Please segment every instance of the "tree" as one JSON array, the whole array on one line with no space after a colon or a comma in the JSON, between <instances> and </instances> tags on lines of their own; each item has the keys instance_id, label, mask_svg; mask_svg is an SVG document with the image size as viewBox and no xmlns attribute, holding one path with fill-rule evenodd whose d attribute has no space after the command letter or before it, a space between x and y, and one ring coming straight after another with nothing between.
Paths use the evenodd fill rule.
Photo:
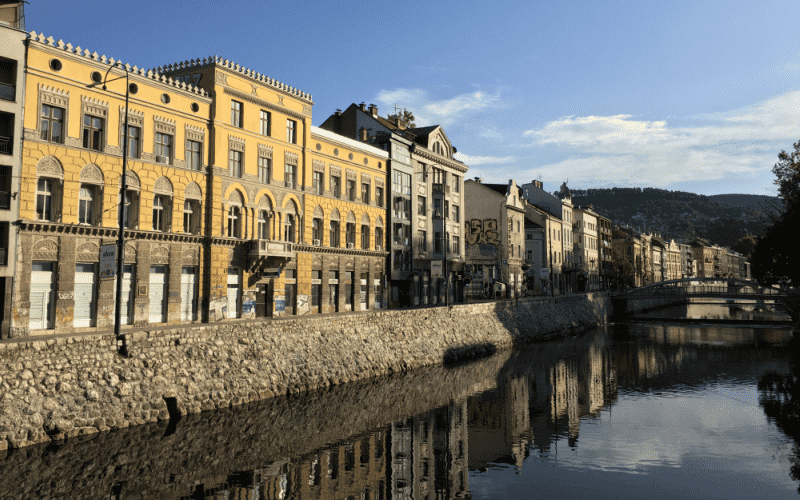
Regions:
<instances>
[{"instance_id":1,"label":"tree","mask_svg":"<svg viewBox=\"0 0 800 500\"><path fill-rule=\"evenodd\" d=\"M754 275L758 278L769 276L790 278L794 284L800 283L800 261L797 257L797 246L794 242L797 230L800 226L800 140L794 144L794 151L788 153L782 150L778 156L779 160L774 166L772 171L776 178L774 182L778 187L778 193L783 205L779 216L775 217L772 226L768 228L765 235L758 243L753 254L753 267Z\"/></svg>"},{"instance_id":2,"label":"tree","mask_svg":"<svg viewBox=\"0 0 800 500\"><path fill-rule=\"evenodd\" d=\"M412 112L404 108L400 113L390 114L386 117L390 120L394 120L398 118L405 123L406 128L413 128L416 126L415 122L415 118Z\"/></svg>"},{"instance_id":3,"label":"tree","mask_svg":"<svg viewBox=\"0 0 800 500\"><path fill-rule=\"evenodd\" d=\"M756 247L760 239L756 236L751 234L747 234L739 240L732 248L735 251L745 256L749 260L751 260Z\"/></svg>"}]
</instances>

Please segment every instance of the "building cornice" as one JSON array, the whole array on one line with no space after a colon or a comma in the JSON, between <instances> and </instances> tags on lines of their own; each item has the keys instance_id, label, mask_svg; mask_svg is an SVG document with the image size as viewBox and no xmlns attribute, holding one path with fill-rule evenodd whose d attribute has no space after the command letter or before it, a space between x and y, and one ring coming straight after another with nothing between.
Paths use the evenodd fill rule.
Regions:
<instances>
[{"instance_id":1,"label":"building cornice","mask_svg":"<svg viewBox=\"0 0 800 500\"><path fill-rule=\"evenodd\" d=\"M411 153L413 159L416 156L442 164L456 170L461 173L466 173L469 168L467 165L441 156L430 151L414 143Z\"/></svg>"},{"instance_id":2,"label":"building cornice","mask_svg":"<svg viewBox=\"0 0 800 500\"><path fill-rule=\"evenodd\" d=\"M308 116L271 102L256 96L252 94L234 89L225 85L223 87L223 93L254 104L291 116L299 120L303 120L308 117Z\"/></svg>"}]
</instances>

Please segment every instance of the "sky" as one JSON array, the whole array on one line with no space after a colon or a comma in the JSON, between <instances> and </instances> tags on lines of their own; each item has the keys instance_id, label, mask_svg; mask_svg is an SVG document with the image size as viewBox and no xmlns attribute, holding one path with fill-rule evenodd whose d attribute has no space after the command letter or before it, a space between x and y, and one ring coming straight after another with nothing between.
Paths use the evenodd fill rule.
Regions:
<instances>
[{"instance_id":1,"label":"sky","mask_svg":"<svg viewBox=\"0 0 800 500\"><path fill-rule=\"evenodd\" d=\"M654 187L709 195L731 193L776 195L772 168L781 150L791 150L800 137L800 2L587 1L417 2L294 1L290 2L186 0L135 1L30 0L26 7L26 28L146 69L180 61L218 55L313 95L313 126L352 103L375 103L383 117L398 107L413 111L417 126L441 125L458 151L456 157L470 167L467 176L495 182L542 180L551 193L566 181L573 190L597 187Z\"/></svg>"}]
</instances>

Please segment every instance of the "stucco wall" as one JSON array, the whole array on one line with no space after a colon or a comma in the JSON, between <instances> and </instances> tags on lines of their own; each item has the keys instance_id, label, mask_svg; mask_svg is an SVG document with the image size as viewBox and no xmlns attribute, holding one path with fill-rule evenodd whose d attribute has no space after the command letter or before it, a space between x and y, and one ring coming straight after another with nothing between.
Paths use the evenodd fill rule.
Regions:
<instances>
[{"instance_id":1,"label":"stucco wall","mask_svg":"<svg viewBox=\"0 0 800 500\"><path fill-rule=\"evenodd\" d=\"M117 355L117 341L112 334L64 337L28 342L0 342L0 449L18 447L167 419L169 414L165 398L174 398L176 411L186 414L246 403L279 395L350 382L383 374L440 364L445 361L509 349L516 344L567 335L606 321L609 298L601 293L397 311L381 311L330 316L206 325L128 333L129 358Z\"/></svg>"}]
</instances>

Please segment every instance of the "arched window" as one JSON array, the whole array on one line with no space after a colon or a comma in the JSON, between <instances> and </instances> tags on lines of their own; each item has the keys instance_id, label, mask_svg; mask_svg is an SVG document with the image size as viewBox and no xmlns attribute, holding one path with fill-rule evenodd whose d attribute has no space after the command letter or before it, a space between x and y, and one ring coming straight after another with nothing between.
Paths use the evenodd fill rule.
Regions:
<instances>
[{"instance_id":1,"label":"arched window","mask_svg":"<svg viewBox=\"0 0 800 500\"><path fill-rule=\"evenodd\" d=\"M329 247L340 247L340 227L339 214L338 210L334 208L331 213L330 219L329 232Z\"/></svg>"},{"instance_id":2,"label":"arched window","mask_svg":"<svg viewBox=\"0 0 800 500\"><path fill-rule=\"evenodd\" d=\"M59 160L52 156L45 156L37 162L36 219L41 220L59 222L61 218L61 195L64 175L63 174L63 168Z\"/></svg>"},{"instance_id":3,"label":"arched window","mask_svg":"<svg viewBox=\"0 0 800 500\"><path fill-rule=\"evenodd\" d=\"M137 229L139 218L139 204L141 187L139 177L133 172L127 169L126 174L125 209L123 220L123 227L130 229Z\"/></svg>"},{"instance_id":4,"label":"arched window","mask_svg":"<svg viewBox=\"0 0 800 500\"><path fill-rule=\"evenodd\" d=\"M171 221L173 193L172 184L167 178L162 176L156 182L154 186L153 214L152 227L154 231L161 231L165 232L171 230Z\"/></svg>"},{"instance_id":5,"label":"arched window","mask_svg":"<svg viewBox=\"0 0 800 500\"><path fill-rule=\"evenodd\" d=\"M263 196L259 201L258 224L258 238L266 240L270 239L270 230L272 215L272 206L268 196Z\"/></svg>"},{"instance_id":6,"label":"arched window","mask_svg":"<svg viewBox=\"0 0 800 500\"><path fill-rule=\"evenodd\" d=\"M370 220L368 215L364 214L361 221L361 248L365 250L369 250L370 242Z\"/></svg>"},{"instance_id":7,"label":"arched window","mask_svg":"<svg viewBox=\"0 0 800 500\"><path fill-rule=\"evenodd\" d=\"M313 245L317 246L321 245L322 238L322 233L324 214L320 206L316 206L313 214L312 225L312 240Z\"/></svg>"},{"instance_id":8,"label":"arched window","mask_svg":"<svg viewBox=\"0 0 800 500\"><path fill-rule=\"evenodd\" d=\"M289 201L286 206L286 210L284 222L284 241L293 243L297 243L297 209L294 201L290 200Z\"/></svg>"},{"instance_id":9,"label":"arched window","mask_svg":"<svg viewBox=\"0 0 800 500\"><path fill-rule=\"evenodd\" d=\"M237 205L230 205L228 212L228 237L233 238L241 238L241 207Z\"/></svg>"},{"instance_id":10,"label":"arched window","mask_svg":"<svg viewBox=\"0 0 800 500\"><path fill-rule=\"evenodd\" d=\"M355 248L356 229L356 224L355 217L352 211L348 213L346 225L346 242L348 248Z\"/></svg>"},{"instance_id":11,"label":"arched window","mask_svg":"<svg viewBox=\"0 0 800 500\"><path fill-rule=\"evenodd\" d=\"M383 226L383 222L380 216L376 218L375 225L376 225L375 232L375 249L379 251L382 250L384 243Z\"/></svg>"},{"instance_id":12,"label":"arched window","mask_svg":"<svg viewBox=\"0 0 800 500\"><path fill-rule=\"evenodd\" d=\"M184 191L184 216L183 220L184 226L183 231L190 234L199 234L201 230L201 207L202 193L198 184L193 182L188 185Z\"/></svg>"}]
</instances>

